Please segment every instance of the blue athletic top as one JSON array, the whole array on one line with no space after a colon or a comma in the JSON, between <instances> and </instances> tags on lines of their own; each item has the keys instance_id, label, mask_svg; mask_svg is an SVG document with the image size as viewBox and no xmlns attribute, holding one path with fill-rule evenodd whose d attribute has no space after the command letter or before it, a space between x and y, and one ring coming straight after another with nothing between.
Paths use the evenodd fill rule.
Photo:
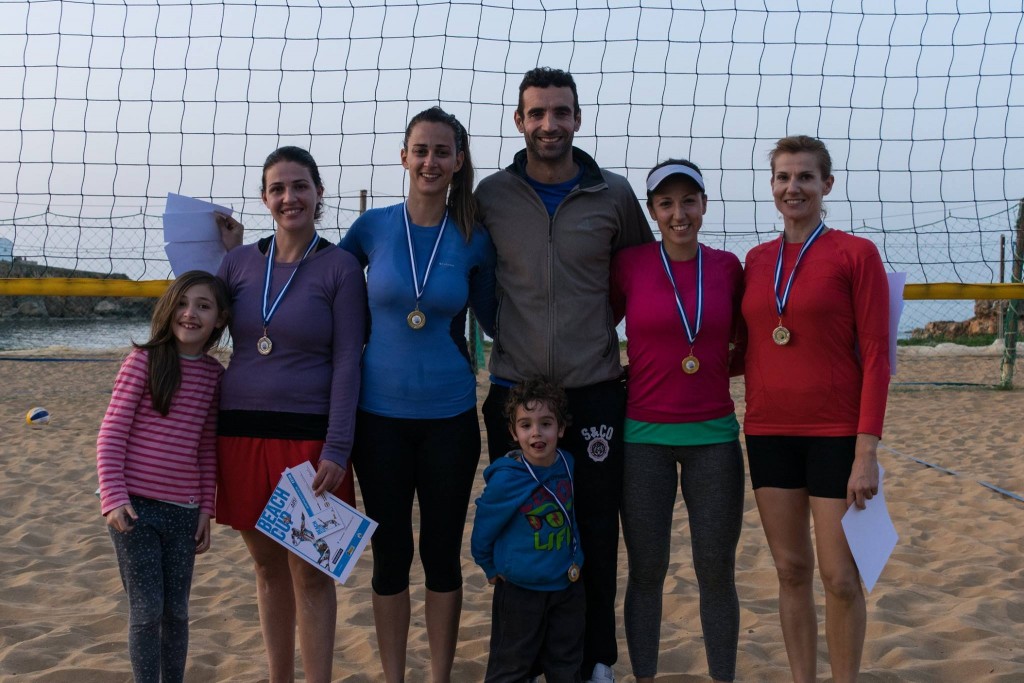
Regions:
<instances>
[{"instance_id":1,"label":"blue athletic top","mask_svg":"<svg viewBox=\"0 0 1024 683\"><path fill-rule=\"evenodd\" d=\"M550 217L553 216L558 207L565 198L579 183L583 174L583 168L572 178L566 181L551 184L538 181L526 175L527 182L534 190L545 206Z\"/></svg>"},{"instance_id":2,"label":"blue athletic top","mask_svg":"<svg viewBox=\"0 0 1024 683\"><path fill-rule=\"evenodd\" d=\"M406 318L417 306L404 219L404 203L368 211L355 221L339 245L367 267L367 289L370 314L370 334L364 351L359 409L387 417L426 419L452 417L476 407L476 385L466 341L466 309L470 305L485 331L492 334L496 311L494 246L486 230L476 227L468 244L453 220L449 218L419 304L427 323L420 329L411 329ZM410 222L420 287L441 225L419 226Z\"/></svg>"},{"instance_id":3,"label":"blue athletic top","mask_svg":"<svg viewBox=\"0 0 1024 683\"><path fill-rule=\"evenodd\" d=\"M570 454L564 452L566 465L559 458L549 467L533 466L535 479L523 463L521 451L516 450L497 460L484 470L486 486L478 499L471 539L471 554L488 578L500 575L513 584L532 590L545 591L561 590L569 586L568 570L573 561L579 568L584 566L583 549L579 547L579 531L575 524L573 508L575 504L571 476L575 464Z\"/></svg>"}]
</instances>

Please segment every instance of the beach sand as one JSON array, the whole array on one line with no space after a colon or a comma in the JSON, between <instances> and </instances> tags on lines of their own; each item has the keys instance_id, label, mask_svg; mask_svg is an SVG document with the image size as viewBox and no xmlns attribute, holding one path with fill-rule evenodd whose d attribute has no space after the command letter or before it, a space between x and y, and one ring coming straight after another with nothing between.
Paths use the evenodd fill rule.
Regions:
<instances>
[{"instance_id":1,"label":"beach sand","mask_svg":"<svg viewBox=\"0 0 1024 683\"><path fill-rule=\"evenodd\" d=\"M881 458L889 507L901 539L868 602L868 623L861 681L1024 681L1024 504L981 486L984 481L1024 496L1024 390L1001 392L988 387L999 380L998 357L954 348L937 350L901 349L899 374L891 391ZM0 360L0 441L4 460L0 478L0 503L7 519L0 530L0 680L88 683L131 680L126 651L126 601L95 495L94 440L118 366L118 353L66 362ZM238 534L214 524L212 551L198 558L191 600L192 629L187 681L265 681L265 665L250 561ZM790 680L777 612L777 587L773 567L748 484L737 574L742 615L737 680L781 682ZM680 501L675 516L676 534L665 592L659 683L707 681L685 511ZM347 586L338 586L339 613L335 659L335 680L353 682L382 681L375 643L369 585L371 562L369 554L359 562ZM470 557L468 524L463 555L465 601L453 680L481 681L486 667L492 591ZM428 650L423 618L422 570L414 564L408 681L429 680ZM619 681L632 681L621 620L626 571L625 548L620 544L620 660L615 668ZM38 430L24 424L25 411L38 404L52 411L53 423ZM819 642L819 678L829 678L822 624ZM913 461L912 457L955 471L948 474ZM40 355L68 358L74 354L51 349ZM732 385L742 414L742 382ZM820 581L816 583L820 619L824 613ZM1024 358L1016 385L1024 387ZM486 389L486 375L480 374L480 394Z\"/></svg>"}]
</instances>

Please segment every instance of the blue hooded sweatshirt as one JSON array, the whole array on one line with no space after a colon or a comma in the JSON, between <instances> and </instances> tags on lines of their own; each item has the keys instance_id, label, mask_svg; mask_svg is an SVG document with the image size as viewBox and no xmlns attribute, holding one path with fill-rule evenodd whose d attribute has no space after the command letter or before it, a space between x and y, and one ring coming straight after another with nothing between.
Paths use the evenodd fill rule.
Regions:
<instances>
[{"instance_id":1,"label":"blue hooded sweatshirt","mask_svg":"<svg viewBox=\"0 0 1024 683\"><path fill-rule=\"evenodd\" d=\"M486 486L482 496L476 500L476 513L471 541L472 556L490 579L500 574L506 581L527 589L542 591L554 591L566 588L570 583L567 572L573 562L583 567L583 555L574 518L571 480L560 457L549 467L533 466L533 470L540 482L557 495L569 516L567 520L556 501L533 477L522 461L522 452L515 450L486 467L484 474ZM572 456L560 450L571 473L574 466ZM573 556L573 536L576 541L576 550Z\"/></svg>"}]
</instances>

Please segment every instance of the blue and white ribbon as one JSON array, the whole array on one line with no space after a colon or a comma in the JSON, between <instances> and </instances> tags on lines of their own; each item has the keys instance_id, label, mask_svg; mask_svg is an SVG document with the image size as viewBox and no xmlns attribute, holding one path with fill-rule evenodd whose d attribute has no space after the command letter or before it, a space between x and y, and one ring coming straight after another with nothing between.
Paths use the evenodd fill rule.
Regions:
<instances>
[{"instance_id":1,"label":"blue and white ribbon","mask_svg":"<svg viewBox=\"0 0 1024 683\"><path fill-rule=\"evenodd\" d=\"M413 284L414 285L417 308L428 280L438 249L446 227L448 216L448 211L446 210L425 271L422 284L419 282L409 218L407 204L403 206L403 212L407 237L407 242L409 250Z\"/></svg>"},{"instance_id":2,"label":"blue and white ribbon","mask_svg":"<svg viewBox=\"0 0 1024 683\"><path fill-rule=\"evenodd\" d=\"M781 319L789 298L791 290L799 264L806 252L821 235L825 227L824 222L820 222L803 244L786 284L784 291L780 294L779 289L782 277L783 259L783 252L785 244L785 237L780 238L780 244L774 276L774 291L778 314Z\"/></svg>"},{"instance_id":3,"label":"blue and white ribbon","mask_svg":"<svg viewBox=\"0 0 1024 683\"><path fill-rule=\"evenodd\" d=\"M298 271L301 264L317 243L319 238L315 230L313 238L296 267L282 289L277 296L272 305L268 306L275 252L276 236L271 238L268 252L262 306L263 327L266 329L291 283Z\"/></svg>"},{"instance_id":4,"label":"blue and white ribbon","mask_svg":"<svg viewBox=\"0 0 1024 683\"><path fill-rule=\"evenodd\" d=\"M544 484L542 484L524 454L522 458L522 462L530 474L534 479L551 497L560 509L569 528L571 541L571 561L574 562L578 545L578 541L576 533L575 505L571 514L567 510L556 494ZM574 501L574 486L573 477L564 454L560 449L555 449L565 469L570 488L569 493Z\"/></svg>"},{"instance_id":5,"label":"blue and white ribbon","mask_svg":"<svg viewBox=\"0 0 1024 683\"><path fill-rule=\"evenodd\" d=\"M662 263L666 274L672 287L678 312L688 340L692 349L701 327L703 308L703 278L702 249L700 244L697 245L697 257L696 311L693 327L689 322L675 281L672 272L668 256L663 242L660 249Z\"/></svg>"}]
</instances>

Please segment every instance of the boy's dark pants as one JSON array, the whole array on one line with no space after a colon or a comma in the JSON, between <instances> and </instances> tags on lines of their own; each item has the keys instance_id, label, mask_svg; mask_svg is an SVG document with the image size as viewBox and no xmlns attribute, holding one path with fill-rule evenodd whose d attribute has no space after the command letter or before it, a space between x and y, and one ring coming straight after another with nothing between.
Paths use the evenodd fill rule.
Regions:
<instances>
[{"instance_id":1,"label":"boy's dark pants","mask_svg":"<svg viewBox=\"0 0 1024 683\"><path fill-rule=\"evenodd\" d=\"M494 588L490 650L485 683L524 683L531 676L531 666L536 662L541 669L548 683L580 683L586 606L583 584L579 581L559 591L540 591L523 588L500 579Z\"/></svg>"}]
</instances>

